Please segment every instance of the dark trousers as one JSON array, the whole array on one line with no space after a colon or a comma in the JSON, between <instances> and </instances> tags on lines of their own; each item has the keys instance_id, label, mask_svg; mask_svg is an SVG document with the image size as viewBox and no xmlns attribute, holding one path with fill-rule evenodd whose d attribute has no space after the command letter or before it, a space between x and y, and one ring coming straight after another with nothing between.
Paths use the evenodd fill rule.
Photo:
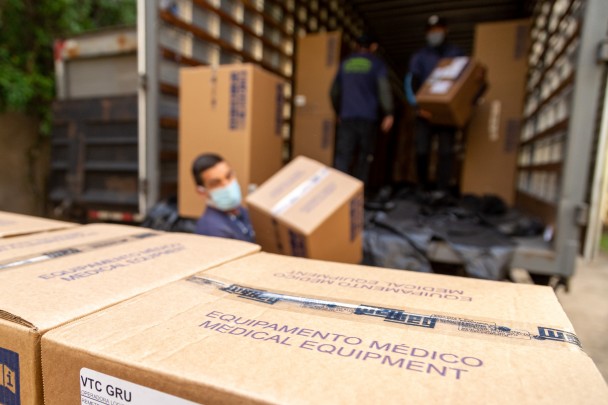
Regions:
<instances>
[{"instance_id":1,"label":"dark trousers","mask_svg":"<svg viewBox=\"0 0 608 405\"><path fill-rule=\"evenodd\" d=\"M362 119L342 119L337 132L334 167L339 170L355 177L366 183L368 178L370 166L374 154L378 127L378 123L374 121Z\"/></svg>"},{"instance_id":2,"label":"dark trousers","mask_svg":"<svg viewBox=\"0 0 608 405\"><path fill-rule=\"evenodd\" d=\"M428 120L419 117L416 119L415 130L416 162L416 168L419 185L425 188L429 188L429 165L433 136L438 136L438 154L436 176L438 189L444 191L448 191L452 174L453 159L456 128L447 126L440 126L431 124Z\"/></svg>"}]
</instances>

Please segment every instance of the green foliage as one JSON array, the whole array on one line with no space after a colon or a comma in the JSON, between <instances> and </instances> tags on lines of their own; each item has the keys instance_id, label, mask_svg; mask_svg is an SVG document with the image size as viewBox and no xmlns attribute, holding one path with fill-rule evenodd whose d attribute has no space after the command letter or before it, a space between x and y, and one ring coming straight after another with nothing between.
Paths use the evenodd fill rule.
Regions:
<instances>
[{"instance_id":1,"label":"green foliage","mask_svg":"<svg viewBox=\"0 0 608 405\"><path fill-rule=\"evenodd\" d=\"M40 119L42 133L49 133L51 116L50 110L55 90L53 54L53 41L86 31L110 26L136 24L136 0L0 0L0 111L23 111Z\"/></svg>"}]
</instances>

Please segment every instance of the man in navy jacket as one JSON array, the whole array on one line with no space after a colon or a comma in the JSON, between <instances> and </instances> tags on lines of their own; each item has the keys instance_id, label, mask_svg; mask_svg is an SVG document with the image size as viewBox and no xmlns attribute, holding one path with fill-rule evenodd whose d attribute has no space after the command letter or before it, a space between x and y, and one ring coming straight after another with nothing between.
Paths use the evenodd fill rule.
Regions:
<instances>
[{"instance_id":1,"label":"man in navy jacket","mask_svg":"<svg viewBox=\"0 0 608 405\"><path fill-rule=\"evenodd\" d=\"M426 26L426 38L427 46L417 51L412 57L410 61L409 71L405 79L405 92L409 104L416 108L417 115L415 125L416 168L419 186L427 190L429 186L428 176L430 155L433 135L438 136L437 188L441 191L448 192L451 178L456 127L434 125L430 123L431 115L428 111L418 108L415 95L418 90L427 79L437 65L440 59L464 56L463 52L457 47L447 42L447 20L434 14L428 20Z\"/></svg>"},{"instance_id":2,"label":"man in navy jacket","mask_svg":"<svg viewBox=\"0 0 608 405\"><path fill-rule=\"evenodd\" d=\"M333 108L339 118L339 125L336 142L334 167L341 171L351 174L366 183L370 166L375 150L377 132L379 124L383 131L388 132L393 124L393 103L386 64L374 54L378 45L370 36L363 35L357 39L358 49L342 63L332 85L330 93Z\"/></svg>"}]
</instances>

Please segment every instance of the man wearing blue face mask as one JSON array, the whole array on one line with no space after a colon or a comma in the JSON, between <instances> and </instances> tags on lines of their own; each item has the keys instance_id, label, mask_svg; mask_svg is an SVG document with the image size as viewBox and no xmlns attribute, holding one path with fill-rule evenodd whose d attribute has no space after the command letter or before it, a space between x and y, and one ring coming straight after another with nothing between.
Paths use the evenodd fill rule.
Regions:
<instances>
[{"instance_id":1,"label":"man wearing blue face mask","mask_svg":"<svg viewBox=\"0 0 608 405\"><path fill-rule=\"evenodd\" d=\"M219 155L208 153L199 156L193 161L192 172L196 185L197 193L206 199L207 207L204 213L198 221L195 229L196 234L242 240L255 243L255 235L249 217L248 211L241 205L242 199L240 187L233 170L228 163Z\"/></svg>"},{"instance_id":2,"label":"man wearing blue face mask","mask_svg":"<svg viewBox=\"0 0 608 405\"><path fill-rule=\"evenodd\" d=\"M446 39L448 31L447 22L444 18L434 15L427 20L426 29L426 38L427 46L416 52L411 58L409 70L404 83L408 103L416 109L415 136L416 162L416 169L419 186L427 190L429 186L428 176L432 136L437 135L438 141L437 187L440 191L447 192L449 187L452 171L453 153L456 128L447 126L432 125L430 121L431 115L428 111L418 108L415 95L437 65L440 59L464 56L463 52L457 47L448 43Z\"/></svg>"}]
</instances>

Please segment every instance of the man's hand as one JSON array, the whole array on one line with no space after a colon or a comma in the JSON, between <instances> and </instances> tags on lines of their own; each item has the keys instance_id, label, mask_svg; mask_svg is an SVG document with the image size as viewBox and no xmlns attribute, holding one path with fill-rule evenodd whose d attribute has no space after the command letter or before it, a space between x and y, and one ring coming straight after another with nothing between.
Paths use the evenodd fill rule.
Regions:
<instances>
[{"instance_id":1,"label":"man's hand","mask_svg":"<svg viewBox=\"0 0 608 405\"><path fill-rule=\"evenodd\" d=\"M431 120L432 118L432 113L426 110L422 109L419 109L418 108L417 113L418 116L427 120Z\"/></svg>"},{"instance_id":2,"label":"man's hand","mask_svg":"<svg viewBox=\"0 0 608 405\"><path fill-rule=\"evenodd\" d=\"M392 115L388 115L384 117L381 124L381 128L383 132L388 133L391 129L393 125L394 121L394 116Z\"/></svg>"}]
</instances>

